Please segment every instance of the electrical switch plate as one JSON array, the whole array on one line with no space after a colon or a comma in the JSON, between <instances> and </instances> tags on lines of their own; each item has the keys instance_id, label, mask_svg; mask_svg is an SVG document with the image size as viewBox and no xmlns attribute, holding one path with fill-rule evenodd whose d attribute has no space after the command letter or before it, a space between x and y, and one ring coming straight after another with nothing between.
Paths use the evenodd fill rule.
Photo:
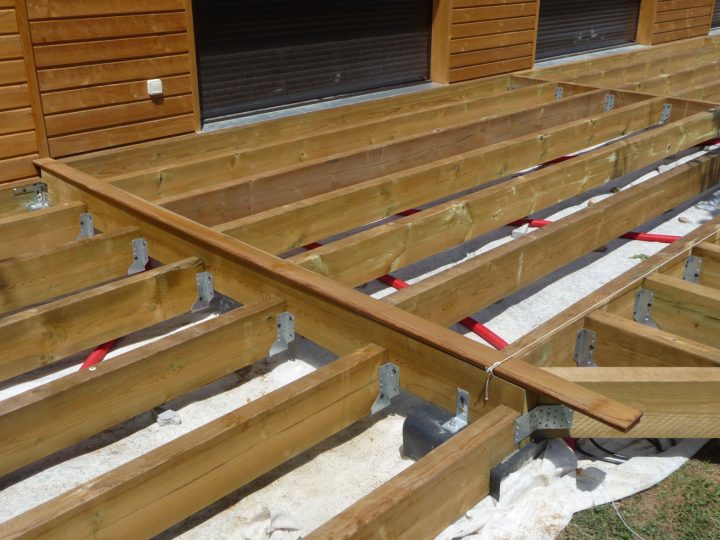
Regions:
<instances>
[{"instance_id":1,"label":"electrical switch plate","mask_svg":"<svg viewBox=\"0 0 720 540\"><path fill-rule=\"evenodd\" d=\"M158 96L163 96L163 84L161 79L152 79L147 81L147 87L149 96L153 97Z\"/></svg>"}]
</instances>

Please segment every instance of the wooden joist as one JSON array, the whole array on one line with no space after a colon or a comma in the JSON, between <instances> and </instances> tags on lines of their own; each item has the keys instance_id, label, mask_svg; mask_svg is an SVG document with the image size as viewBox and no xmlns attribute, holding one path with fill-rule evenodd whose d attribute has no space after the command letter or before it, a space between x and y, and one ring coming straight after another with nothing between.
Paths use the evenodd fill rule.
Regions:
<instances>
[{"instance_id":1,"label":"wooden joist","mask_svg":"<svg viewBox=\"0 0 720 540\"><path fill-rule=\"evenodd\" d=\"M626 434L618 432L576 413L570 435L577 438L595 437L602 438L607 437L700 438L720 438L720 424L717 419L720 408L720 368L665 367L661 368L643 367L548 368L549 371L611 397L633 405L644 411L643 417L638 425Z\"/></svg>"},{"instance_id":2,"label":"wooden joist","mask_svg":"<svg viewBox=\"0 0 720 540\"><path fill-rule=\"evenodd\" d=\"M62 538L75 539L103 537L108 539L149 538L235 490L273 468L368 415L379 393L378 372L380 365L386 362L386 352L377 346L369 345L320 369L316 372L262 397L210 423L166 444L5 523L0 532L0 538Z\"/></svg>"},{"instance_id":3,"label":"wooden joist","mask_svg":"<svg viewBox=\"0 0 720 540\"><path fill-rule=\"evenodd\" d=\"M483 110L479 115L470 110L446 119L447 114L442 116L442 121L435 120L417 128L404 129L402 124L394 125L393 138L378 145L368 136L368 145L361 149L328 155L284 168L278 168L278 155L285 155L282 148L264 149L275 169L271 173L259 174L218 185L209 190L205 185L187 194L156 200L158 204L208 226L212 226L242 218L263 211L373 179L420 166L531 133L552 128L585 117L603 112L606 92L601 90L584 93L517 111L505 111L501 114L489 115L490 110ZM644 101L648 98L639 94L619 93L614 97L618 108ZM251 166L255 169L259 166L253 156L235 156L236 167ZM357 144L366 142L360 133L351 139ZM168 177L164 173L162 183L163 189L167 189ZM209 173L203 170L202 179Z\"/></svg>"},{"instance_id":4,"label":"wooden joist","mask_svg":"<svg viewBox=\"0 0 720 540\"><path fill-rule=\"evenodd\" d=\"M0 314L22 307L41 302L78 290L125 276L133 260L131 242L140 236L136 228L127 228L116 232L99 234L21 256L0 261Z\"/></svg>"},{"instance_id":5,"label":"wooden joist","mask_svg":"<svg viewBox=\"0 0 720 540\"><path fill-rule=\"evenodd\" d=\"M522 288L616 238L622 234L716 185L720 182L720 157L716 155L685 164L665 172L652 179L632 187L543 228L457 265L387 297L395 305L444 325L449 325Z\"/></svg>"},{"instance_id":6,"label":"wooden joist","mask_svg":"<svg viewBox=\"0 0 720 540\"><path fill-rule=\"evenodd\" d=\"M720 290L720 245L709 243L704 243L694 247L692 255L702 258L702 267L700 277L700 284L715 288Z\"/></svg>"},{"instance_id":7,"label":"wooden joist","mask_svg":"<svg viewBox=\"0 0 720 540\"><path fill-rule=\"evenodd\" d=\"M354 342L356 346L360 336L387 349L392 358L407 359L410 352L416 352L411 357L434 363L436 369L442 366L447 373L455 373L458 360L477 368L473 382L480 385L486 380L483 371L502 360L503 356L450 331L309 272L217 232L123 192L105 182L50 159L38 161L43 168L48 181L64 180L57 185L59 195L92 202L94 212L103 222L118 224L129 221L137 223L145 237L152 242L161 260L190 252L199 256L215 276L216 287L222 292L241 301L250 294L274 293L286 300L291 311L297 314L299 332L332 350L341 349ZM517 360L497 367L494 372L498 378L559 401L621 429L628 429L638 421L640 412L589 392L576 385L566 386L564 381L548 377L540 370ZM456 390L466 379L460 379L450 395L445 394L440 402L444 405L453 400ZM436 400L437 389L433 389L420 397ZM446 384L455 380L446 376Z\"/></svg>"},{"instance_id":8,"label":"wooden joist","mask_svg":"<svg viewBox=\"0 0 720 540\"><path fill-rule=\"evenodd\" d=\"M489 493L489 470L513 451L516 411L500 406L469 426L447 442L306 537L310 540L386 538L411 540L434 537Z\"/></svg>"},{"instance_id":9,"label":"wooden joist","mask_svg":"<svg viewBox=\"0 0 720 540\"><path fill-rule=\"evenodd\" d=\"M189 311L197 296L196 274L203 271L203 265L198 258L190 258L97 287L30 309L0 319L0 340L3 344L3 354L0 358L0 380L4 380L39 367L53 363L65 357L163 321Z\"/></svg>"},{"instance_id":10,"label":"wooden joist","mask_svg":"<svg viewBox=\"0 0 720 540\"><path fill-rule=\"evenodd\" d=\"M84 204L77 202L69 202L64 204L38 210L34 212L0 218L0 260L17 256L37 250L51 248L59 244L73 240L80 234L80 215L87 210Z\"/></svg>"},{"instance_id":11,"label":"wooden joist","mask_svg":"<svg viewBox=\"0 0 720 540\"><path fill-rule=\"evenodd\" d=\"M646 279L643 286L654 293L653 304L651 313L660 328L701 343L715 347L719 345L720 325L720 290L685 281L679 278L657 273Z\"/></svg>"},{"instance_id":12,"label":"wooden joist","mask_svg":"<svg viewBox=\"0 0 720 540\"><path fill-rule=\"evenodd\" d=\"M482 234L608 182L681 150L720 134L711 113L700 113L630 138L615 142L549 168L541 169L423 211L347 237L289 259L294 263L347 285L356 286Z\"/></svg>"},{"instance_id":13,"label":"wooden joist","mask_svg":"<svg viewBox=\"0 0 720 540\"><path fill-rule=\"evenodd\" d=\"M397 148L396 142L407 138L409 146L419 143L435 130L447 130L457 124L496 115L498 106L502 106L504 115L554 103L556 83L545 83L521 88L511 91L493 92L456 103L452 102L399 115L394 114L355 124L341 124L332 129L326 125L303 138L284 140L280 134L277 140L243 150L227 149L210 154L196 154L175 163L141 172L112 177L108 180L120 188L178 211L187 206L187 199L193 199L205 206L221 202L223 193L233 195L239 212L247 203L241 198L249 196L259 200L250 205L255 211L271 204L278 206L291 201L282 197L284 189L298 200L317 193L300 189L300 172L312 175L350 173L346 168L326 162L335 156L364 155L371 149L369 156L377 156L363 165L378 165L387 159L379 153L382 148ZM592 90L581 86L568 85L564 95L568 98ZM278 200L261 198L262 186L272 182L279 187L267 188ZM293 176L293 186L284 186L275 176ZM339 178L334 185L341 185Z\"/></svg>"},{"instance_id":14,"label":"wooden joist","mask_svg":"<svg viewBox=\"0 0 720 540\"><path fill-rule=\"evenodd\" d=\"M589 117L432 163L428 165L393 174L244 218L215 227L221 232L271 253L281 253L419 205L468 189L478 187L484 183L607 140L658 124L665 99L655 98L650 100Z\"/></svg>"},{"instance_id":15,"label":"wooden joist","mask_svg":"<svg viewBox=\"0 0 720 540\"><path fill-rule=\"evenodd\" d=\"M594 349L595 361L601 367L720 367L720 350L628 319L599 310L585 318L585 328L595 333L596 341Z\"/></svg>"},{"instance_id":16,"label":"wooden joist","mask_svg":"<svg viewBox=\"0 0 720 540\"><path fill-rule=\"evenodd\" d=\"M0 441L0 476L41 458L192 390L266 357L277 336L276 317L285 307L281 300L270 297L219 316L102 363L92 371L82 371L51 382L0 403L0 430L5 435Z\"/></svg>"}]
</instances>

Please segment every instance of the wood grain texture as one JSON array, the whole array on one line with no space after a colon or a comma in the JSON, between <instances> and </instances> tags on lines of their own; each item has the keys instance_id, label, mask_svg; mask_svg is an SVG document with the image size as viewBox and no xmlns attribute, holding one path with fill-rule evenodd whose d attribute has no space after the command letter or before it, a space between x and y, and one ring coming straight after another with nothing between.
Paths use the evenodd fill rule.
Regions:
<instances>
[{"instance_id":1,"label":"wood grain texture","mask_svg":"<svg viewBox=\"0 0 720 540\"><path fill-rule=\"evenodd\" d=\"M0 441L0 474L4 475L16 469L80 441L120 422L151 409L187 392L216 380L265 357L277 336L275 316L285 309L282 301L276 298L268 298L219 316L140 348L113 358L111 362L99 364L94 371L77 372L5 401L0 406L0 427L7 436ZM87 403L94 403L90 409L81 405Z\"/></svg>"},{"instance_id":2,"label":"wood grain texture","mask_svg":"<svg viewBox=\"0 0 720 540\"><path fill-rule=\"evenodd\" d=\"M361 349L209 423L5 523L0 538L93 538L100 532L107 538L149 538L233 491L285 461L366 416L378 394L378 369L387 354L379 347L369 345ZM184 473L177 475L178 466Z\"/></svg>"},{"instance_id":3,"label":"wood grain texture","mask_svg":"<svg viewBox=\"0 0 720 540\"><path fill-rule=\"evenodd\" d=\"M404 539L431 538L443 530L489 493L489 470L514 450L514 426L518 413L501 405L481 419L471 424L451 439L307 536L307 540L334 539Z\"/></svg>"},{"instance_id":4,"label":"wood grain texture","mask_svg":"<svg viewBox=\"0 0 720 540\"><path fill-rule=\"evenodd\" d=\"M68 356L131 333L189 311L197 296L196 274L203 271L201 262L194 257L79 293L0 319L0 332L4 345L4 353L0 361L0 379L4 380L59 360Z\"/></svg>"}]
</instances>

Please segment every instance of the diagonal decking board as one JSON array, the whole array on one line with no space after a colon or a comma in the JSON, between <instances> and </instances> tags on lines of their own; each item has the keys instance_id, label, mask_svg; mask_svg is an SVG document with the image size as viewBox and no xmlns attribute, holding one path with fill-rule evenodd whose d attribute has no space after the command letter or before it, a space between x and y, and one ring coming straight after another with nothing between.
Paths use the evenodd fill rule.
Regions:
<instances>
[{"instance_id":1,"label":"diagonal decking board","mask_svg":"<svg viewBox=\"0 0 720 540\"><path fill-rule=\"evenodd\" d=\"M712 109L720 94L714 81L720 49L714 38L701 38L635 52L452 86L204 135L195 135L67 159L37 161L54 206L27 214L27 198L0 186L0 320L3 347L0 376L7 379L188 311L197 296L196 274L211 270L216 289L245 305L84 372L75 373L0 403L0 476L264 357L274 338L276 316L286 309L295 315L298 332L341 357L326 367L4 523L0 537L151 537L367 415L379 390L378 367L389 360L400 366L402 389L452 411L458 386L470 392L470 427L316 531L315 537L416 537L442 530L488 492L487 471L514 449L514 418L538 403L562 403L576 410L573 436L719 437L720 344L716 340L720 310L720 219L716 219L631 270L499 353L449 331L447 325L527 286L544 275L717 185L718 155L712 152L536 231L378 301L350 288L448 249L720 136L720 122ZM654 312L659 329L631 320L634 296L641 287L655 292ZM573 354L578 331L596 332L596 368L574 367ZM131 258L130 240L145 237L155 267L133 277L124 275ZM697 285L680 279L688 255L703 257L703 268ZM345 237L283 261L276 254L341 233ZM99 234L79 240L79 215L90 211ZM431 208L387 223L375 221L420 204ZM603 146L561 163L523 171L597 144ZM74 405L89 395L100 405L88 414ZM478 471L461 491L454 488L469 467ZM137 399L117 401L117 389L131 387ZM487 369L505 360L496 370L485 402ZM614 107L604 111L608 93L615 97ZM48 275L47 268L59 265L63 271Z\"/></svg>"}]
</instances>

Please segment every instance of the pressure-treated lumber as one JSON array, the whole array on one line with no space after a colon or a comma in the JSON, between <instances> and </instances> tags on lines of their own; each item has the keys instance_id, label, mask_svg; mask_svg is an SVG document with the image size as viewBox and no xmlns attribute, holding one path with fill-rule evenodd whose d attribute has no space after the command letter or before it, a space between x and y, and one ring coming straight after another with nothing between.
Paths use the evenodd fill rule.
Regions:
<instances>
[{"instance_id":1,"label":"pressure-treated lumber","mask_svg":"<svg viewBox=\"0 0 720 540\"><path fill-rule=\"evenodd\" d=\"M657 273L646 279L643 286L653 291L654 295L652 314L660 328L707 345L717 347L720 342L720 290L685 281L679 278Z\"/></svg>"},{"instance_id":2,"label":"pressure-treated lumber","mask_svg":"<svg viewBox=\"0 0 720 540\"><path fill-rule=\"evenodd\" d=\"M84 204L77 202L69 202L57 206L15 216L0 218L0 236L3 240L0 244L0 260L24 254L35 250L49 248L75 239L80 231L80 214L87 212Z\"/></svg>"},{"instance_id":3,"label":"pressure-treated lumber","mask_svg":"<svg viewBox=\"0 0 720 540\"><path fill-rule=\"evenodd\" d=\"M720 290L720 245L708 243L704 243L697 246L693 249L693 255L702 258L702 266L700 276L700 284L715 288Z\"/></svg>"},{"instance_id":4,"label":"pressure-treated lumber","mask_svg":"<svg viewBox=\"0 0 720 540\"><path fill-rule=\"evenodd\" d=\"M95 538L99 534L108 539L149 538L314 445L368 415L379 392L378 371L387 355L380 347L369 345L362 349L195 430L19 516L4 525L0 538Z\"/></svg>"},{"instance_id":5,"label":"pressure-treated lumber","mask_svg":"<svg viewBox=\"0 0 720 540\"><path fill-rule=\"evenodd\" d=\"M82 371L51 382L0 403L0 429L5 435L0 441L0 476L80 441L94 434L266 357L277 336L276 317L284 308L283 301L269 297L179 332L100 364L92 371Z\"/></svg>"},{"instance_id":6,"label":"pressure-treated lumber","mask_svg":"<svg viewBox=\"0 0 720 540\"><path fill-rule=\"evenodd\" d=\"M720 134L712 113L701 113L597 149L565 162L524 175L409 216L352 235L290 258L292 262L347 285L356 286L482 234L608 182L681 150Z\"/></svg>"},{"instance_id":7,"label":"pressure-treated lumber","mask_svg":"<svg viewBox=\"0 0 720 540\"><path fill-rule=\"evenodd\" d=\"M456 124L496 114L500 106L504 115L555 102L556 83L545 83L481 97L464 102L436 106L430 109L398 116L376 119L369 123L354 125L340 124L333 130L310 134L300 140L274 141L258 147L244 150L226 149L210 155L193 153L191 157L162 167L150 167L147 171L112 177L107 180L121 188L180 212L187 204L187 199L193 198L203 205L222 204L224 194L234 195L240 209L249 204L256 211L267 209L263 204L276 206L318 194L309 182L318 171L350 172L326 162L336 155L361 153L369 146L374 146L376 154L384 146L394 147L396 141L440 129L445 130ZM564 85L565 97L586 92L590 89L573 85ZM283 185L275 176L294 174L291 186ZM307 188L301 189L299 171L304 171L309 175ZM387 159L381 155L363 164L363 168L372 165ZM279 198L277 202L262 196L263 192L268 192ZM333 181L336 188L342 185L338 179ZM245 202L244 197L252 197L252 204Z\"/></svg>"},{"instance_id":8,"label":"pressure-treated lumber","mask_svg":"<svg viewBox=\"0 0 720 540\"><path fill-rule=\"evenodd\" d=\"M449 325L522 288L641 224L720 183L720 156L702 158L665 172L652 179L632 187L543 228L471 259L385 298L395 305L441 324Z\"/></svg>"},{"instance_id":9,"label":"pressure-treated lumber","mask_svg":"<svg viewBox=\"0 0 720 540\"><path fill-rule=\"evenodd\" d=\"M605 309L610 313L628 318L632 317L636 294L645 278L659 271L668 272L682 272L686 260L698 244L707 245L720 239L720 217L702 225L686 236L681 238L635 266L508 346L504 351L509 357L522 359L534 365L543 366L567 367L576 365L572 357L575 347L577 334L584 326L584 318L599 309Z\"/></svg>"},{"instance_id":10,"label":"pressure-treated lumber","mask_svg":"<svg viewBox=\"0 0 720 540\"><path fill-rule=\"evenodd\" d=\"M176 137L171 141L156 141L147 143L138 148L105 150L88 155L73 157L65 160L74 167L101 178L130 174L144 170L149 166L159 168L195 161L198 155L209 155L217 152L226 153L230 149L241 151L315 136L319 134L337 131L341 126L358 126L437 107L444 107L506 92L511 88L538 85L537 81L506 76L500 76L489 79L434 89L430 92L418 92L355 104L337 109L329 109L216 132Z\"/></svg>"},{"instance_id":11,"label":"pressure-treated lumber","mask_svg":"<svg viewBox=\"0 0 720 540\"><path fill-rule=\"evenodd\" d=\"M0 340L3 344L3 354L0 358L0 381L45 365L50 364L70 355L163 321L189 311L197 296L196 273L204 271L201 262L196 258L190 258L79 293L0 319Z\"/></svg>"},{"instance_id":12,"label":"pressure-treated lumber","mask_svg":"<svg viewBox=\"0 0 720 540\"><path fill-rule=\"evenodd\" d=\"M158 204L208 226L212 226L244 217L265 210L408 169L542 130L549 129L584 117L603 112L606 92L599 90L515 112L508 111L488 117L488 109L480 116L470 110L450 117L448 122L433 122L419 129L403 130L402 125L395 127L393 140L342 153L335 154L275 171L218 185L209 190L204 187L188 194L156 200ZM616 106L627 106L648 99L640 94L617 93ZM233 163L256 168L257 164L250 156L235 156ZM278 162L278 150L270 152L273 161ZM163 175L163 186L167 185L167 175ZM362 137L353 141L364 142ZM405 130L410 135L402 136ZM210 173L203 172L204 178Z\"/></svg>"},{"instance_id":13,"label":"pressure-treated lumber","mask_svg":"<svg viewBox=\"0 0 720 540\"><path fill-rule=\"evenodd\" d=\"M585 327L596 334L594 353L596 363L602 367L720 367L720 350L628 319L599 310L586 317Z\"/></svg>"},{"instance_id":14,"label":"pressure-treated lumber","mask_svg":"<svg viewBox=\"0 0 720 540\"><path fill-rule=\"evenodd\" d=\"M486 182L561 156L658 123L664 99L657 98L580 120L442 160L424 166L383 177L218 226L218 230L271 253L280 253L393 214L467 189L480 186Z\"/></svg>"},{"instance_id":15,"label":"pressure-treated lumber","mask_svg":"<svg viewBox=\"0 0 720 540\"><path fill-rule=\"evenodd\" d=\"M59 245L55 247L0 261L0 314L25 306L40 302L91 286L126 276L133 259L131 241L139 237L137 228L127 228L116 232L100 234Z\"/></svg>"},{"instance_id":16,"label":"pressure-treated lumber","mask_svg":"<svg viewBox=\"0 0 720 540\"><path fill-rule=\"evenodd\" d=\"M638 425L626 434L620 433L576 413L570 435L577 438L598 437L708 438L720 438L720 423L717 418L720 407L720 368L661 368L635 367L609 368L548 368L548 371L614 398L633 405L644 411L643 417Z\"/></svg>"},{"instance_id":17,"label":"pressure-treated lumber","mask_svg":"<svg viewBox=\"0 0 720 540\"><path fill-rule=\"evenodd\" d=\"M489 470L511 453L514 447L514 430L517 412L500 405L478 421L473 423L435 450L306 537L308 540L333 539L404 539L433 538L489 493Z\"/></svg>"},{"instance_id":18,"label":"pressure-treated lumber","mask_svg":"<svg viewBox=\"0 0 720 540\"><path fill-rule=\"evenodd\" d=\"M489 368L501 360L502 356L448 330L388 306L289 263L276 259L256 249L125 193L107 183L50 159L38 161L49 181L56 177L65 181L57 185L58 195L92 201L93 209L105 223L136 223L149 240L157 238L161 259L188 252L198 255L216 275L215 283L220 291L241 301L249 295L275 293L287 301L289 309L298 315L300 333L333 350L346 348L361 336L388 349L393 359L421 359L417 365L420 370L423 362L447 374L445 384L458 384L439 398L437 388L427 390L427 383L418 386L420 396L447 406L448 401L454 402L455 390L469 380L457 364L458 360L476 368ZM494 370L498 378L550 397L621 429L627 429L638 421L640 413L573 385L569 387L561 380L546 377L544 372L522 362L508 362ZM470 378L476 385L484 382L482 370L468 370L474 374ZM499 384L509 395L501 402L512 403L512 385ZM489 404L481 401L480 408ZM421 379L416 370L413 375Z\"/></svg>"}]
</instances>

